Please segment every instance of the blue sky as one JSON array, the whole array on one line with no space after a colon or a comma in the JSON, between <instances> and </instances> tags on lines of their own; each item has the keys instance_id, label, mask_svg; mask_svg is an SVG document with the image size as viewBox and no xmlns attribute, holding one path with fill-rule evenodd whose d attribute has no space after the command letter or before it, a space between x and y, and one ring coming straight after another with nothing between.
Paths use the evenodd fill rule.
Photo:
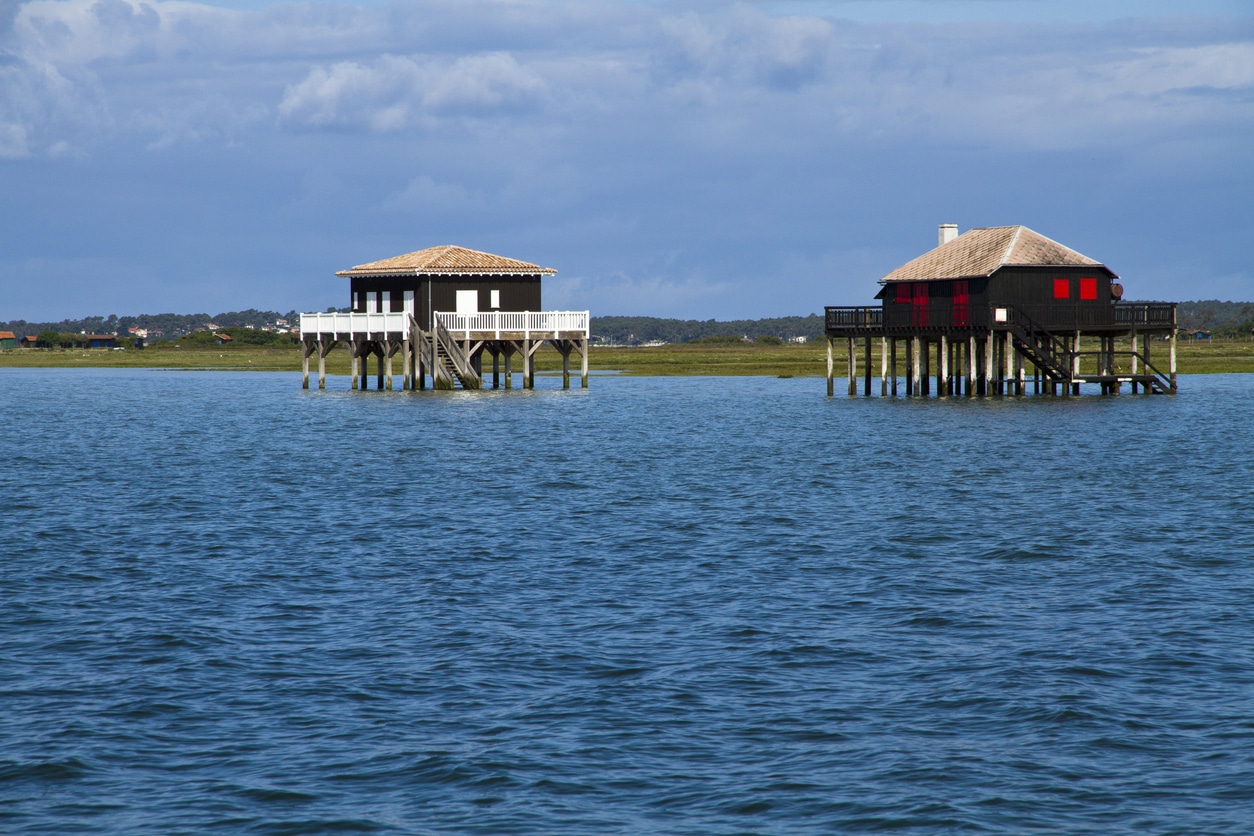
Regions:
<instances>
[{"instance_id":1,"label":"blue sky","mask_svg":"<svg viewBox=\"0 0 1254 836\"><path fill-rule=\"evenodd\" d=\"M739 3L602 0L321 3L100 0L0 0L0 320L244 309L317 310L347 304L347 288L336 269L447 242L537 262L560 271L545 283L545 307L627 314L723 319L813 313L826 304L870 303L878 277L933 246L938 222L970 227L1022 223L1112 267L1133 299L1254 299L1254 45L1254 5L1230 0L1053 0L787 0Z\"/></svg>"}]
</instances>

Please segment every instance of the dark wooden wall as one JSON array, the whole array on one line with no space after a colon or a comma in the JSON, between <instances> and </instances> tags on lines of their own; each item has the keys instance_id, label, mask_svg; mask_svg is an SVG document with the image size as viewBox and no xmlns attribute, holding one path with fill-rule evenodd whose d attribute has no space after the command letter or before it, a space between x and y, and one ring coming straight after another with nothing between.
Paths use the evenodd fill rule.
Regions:
<instances>
[{"instance_id":1,"label":"dark wooden wall","mask_svg":"<svg viewBox=\"0 0 1254 836\"><path fill-rule=\"evenodd\" d=\"M429 311L456 312L456 292L460 290L478 290L478 310L483 313L493 310L490 304L492 290L500 290L500 306L495 310L508 311L542 311L541 275L509 275L504 276L432 277L422 276L400 277L351 277L351 303L354 311L364 311L364 293L389 291L392 311L403 311L404 291L414 290L416 319L423 329L430 329Z\"/></svg>"},{"instance_id":2,"label":"dark wooden wall","mask_svg":"<svg viewBox=\"0 0 1254 836\"><path fill-rule=\"evenodd\" d=\"M1113 316L1111 309L1111 286L1113 275L1105 267L1007 267L999 270L990 277L910 283L892 283L883 288L878 296L882 300L885 326L896 328L965 328L986 329L992 325L992 310L999 307L1017 307L1040 326L1051 329L1065 330L1101 324ZM1096 298L1088 301L1080 298L1080 279L1095 279ZM1066 280L1069 292L1066 299L1055 299L1055 280ZM920 285L925 285L925 299L914 298ZM966 289L967 304L964 309L961 303L963 284ZM898 289L903 285L911 285L909 290Z\"/></svg>"}]
</instances>

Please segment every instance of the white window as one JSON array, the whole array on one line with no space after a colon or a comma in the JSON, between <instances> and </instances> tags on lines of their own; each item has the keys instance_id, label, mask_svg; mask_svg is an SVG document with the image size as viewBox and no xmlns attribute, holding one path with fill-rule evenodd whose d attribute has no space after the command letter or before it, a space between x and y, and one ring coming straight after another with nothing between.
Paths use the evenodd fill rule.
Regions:
<instances>
[{"instance_id":1,"label":"white window","mask_svg":"<svg viewBox=\"0 0 1254 836\"><path fill-rule=\"evenodd\" d=\"M473 315L478 313L478 290L456 290L456 312L458 316Z\"/></svg>"},{"instance_id":2,"label":"white window","mask_svg":"<svg viewBox=\"0 0 1254 836\"><path fill-rule=\"evenodd\" d=\"M415 314L415 307L414 303L415 297L415 292L411 290L405 290L403 298L404 312L411 315Z\"/></svg>"},{"instance_id":3,"label":"white window","mask_svg":"<svg viewBox=\"0 0 1254 836\"><path fill-rule=\"evenodd\" d=\"M379 310L378 305L378 293L371 291L366 293L366 312L376 312Z\"/></svg>"},{"instance_id":4,"label":"white window","mask_svg":"<svg viewBox=\"0 0 1254 836\"><path fill-rule=\"evenodd\" d=\"M490 291L490 308L495 310L500 308L500 292L497 288Z\"/></svg>"},{"instance_id":5,"label":"white window","mask_svg":"<svg viewBox=\"0 0 1254 836\"><path fill-rule=\"evenodd\" d=\"M382 291L380 295L380 301L378 309L379 312L390 312L390 291Z\"/></svg>"}]
</instances>

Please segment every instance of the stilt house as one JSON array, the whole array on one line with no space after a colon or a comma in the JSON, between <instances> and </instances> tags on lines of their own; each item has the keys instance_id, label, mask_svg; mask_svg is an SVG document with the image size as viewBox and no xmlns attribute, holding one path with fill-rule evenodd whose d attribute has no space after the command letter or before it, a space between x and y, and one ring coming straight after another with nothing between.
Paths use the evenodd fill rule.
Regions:
<instances>
[{"instance_id":1,"label":"stilt house","mask_svg":"<svg viewBox=\"0 0 1254 836\"><path fill-rule=\"evenodd\" d=\"M366 363L372 355L378 360L378 388L392 388L392 357L400 352L404 365L403 388L425 388L428 374L434 388L482 388L482 356L486 351L492 358L493 386L500 385L500 360L504 360L505 387L512 388L512 356L521 355L524 388L534 385L533 355L543 344L552 344L563 357L563 386L569 386L571 351L582 356L581 384L587 387L589 311L542 311L541 279L557 271L536 264L451 245L428 248L339 271L337 275L350 280L351 313L302 314L300 327L304 351L304 386L308 388L309 358L316 353L319 359L319 388L325 388L325 355L341 342L347 342L352 354L352 388L366 388Z\"/></svg>"},{"instance_id":2,"label":"stilt house","mask_svg":"<svg viewBox=\"0 0 1254 836\"><path fill-rule=\"evenodd\" d=\"M882 394L897 393L897 347L905 342L907 395L929 395L933 353L938 395L1025 392L1027 367L1031 366L1034 389L1078 394L1081 382L1099 383L1103 392L1117 393L1122 382L1149 392L1175 391L1175 303L1122 304L1123 289L1116 274L1103 264L1021 225L973 229L960 236L954 223L939 226L938 246L880 278L879 308L827 307L826 314L829 395L833 390L832 354L836 340L848 340L850 394L856 394L856 340L864 339L866 394L870 395L872 340L880 339ZM1167 335L1171 341L1170 368L1165 374L1150 364L1148 335Z\"/></svg>"}]
</instances>

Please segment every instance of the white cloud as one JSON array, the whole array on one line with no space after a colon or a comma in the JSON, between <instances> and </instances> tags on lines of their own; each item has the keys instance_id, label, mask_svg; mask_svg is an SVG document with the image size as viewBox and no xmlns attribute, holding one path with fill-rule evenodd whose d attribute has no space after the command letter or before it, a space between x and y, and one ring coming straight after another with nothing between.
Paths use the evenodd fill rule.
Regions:
<instances>
[{"instance_id":1,"label":"white cloud","mask_svg":"<svg viewBox=\"0 0 1254 836\"><path fill-rule=\"evenodd\" d=\"M535 71L521 66L511 54L498 52L460 57L450 64L437 60L385 55L369 63L343 62L313 69L304 80L287 88L277 110L285 124L319 127L365 128L380 133L430 125L439 116L487 117L533 107L545 96L546 84Z\"/></svg>"}]
</instances>

